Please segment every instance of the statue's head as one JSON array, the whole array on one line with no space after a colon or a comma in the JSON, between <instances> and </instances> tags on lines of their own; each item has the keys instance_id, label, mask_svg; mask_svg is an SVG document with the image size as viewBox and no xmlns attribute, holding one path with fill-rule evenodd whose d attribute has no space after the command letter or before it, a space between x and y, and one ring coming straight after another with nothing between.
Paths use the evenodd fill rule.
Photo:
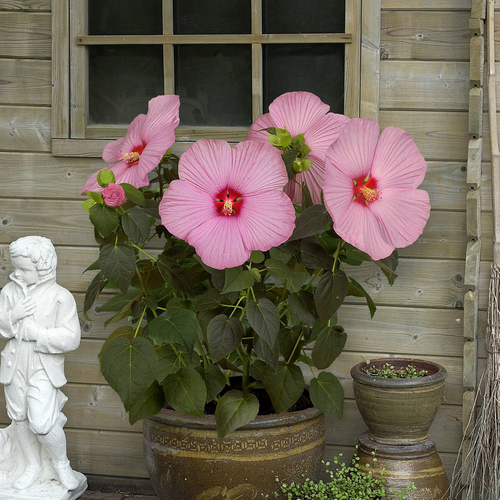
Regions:
<instances>
[{"instance_id":1,"label":"statue's head","mask_svg":"<svg viewBox=\"0 0 500 500\"><path fill-rule=\"evenodd\" d=\"M49 275L55 274L57 263L57 255L54 247L51 241L47 238L39 236L26 236L18 239L10 244L9 249L12 263L15 269L14 276L23 281L28 285L32 285Z\"/></svg>"}]
</instances>

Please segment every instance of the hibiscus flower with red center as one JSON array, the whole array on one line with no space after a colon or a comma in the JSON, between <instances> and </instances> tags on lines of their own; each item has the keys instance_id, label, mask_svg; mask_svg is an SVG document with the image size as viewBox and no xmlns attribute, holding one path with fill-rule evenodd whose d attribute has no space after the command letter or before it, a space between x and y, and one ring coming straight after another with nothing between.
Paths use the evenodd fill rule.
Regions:
<instances>
[{"instance_id":1,"label":"hibiscus flower with red center","mask_svg":"<svg viewBox=\"0 0 500 500\"><path fill-rule=\"evenodd\" d=\"M106 167L114 172L117 184L124 183L130 184L137 188L149 185L148 173L154 169L159 164L165 153L175 143L175 129L179 122L179 107L180 103L178 95L163 95L149 100L147 115L141 114L136 117L129 126L125 136L108 144L103 151L103 160L114 165ZM98 184L97 179L98 171L87 182L83 188L82 195L87 191L101 192L103 188Z\"/></svg>"},{"instance_id":2,"label":"hibiscus flower with red center","mask_svg":"<svg viewBox=\"0 0 500 500\"><path fill-rule=\"evenodd\" d=\"M423 181L426 170L426 163L414 142L410 134L399 128L391 127L386 128L379 137L379 128L376 120L364 119L356 119L347 124L337 140L327 151L324 196L325 205L333 219L335 232L346 241L370 255L372 259L379 260L389 256L395 249L405 247L414 243L425 227L430 214L430 205L428 193L417 188Z\"/></svg>"},{"instance_id":3,"label":"hibiscus flower with red center","mask_svg":"<svg viewBox=\"0 0 500 500\"><path fill-rule=\"evenodd\" d=\"M336 140L343 128L350 121L346 116L329 112L330 106L324 103L315 94L300 91L296 92L285 93L274 100L269 107L269 111L254 122L247 136L247 140L251 140L268 143L268 132L262 129L275 127L285 129L294 137L303 133L306 146L310 149L307 159L312 161L312 166L307 170L297 174L288 183L284 190L297 205L302 203L302 188L297 184L305 184L309 189L313 202L317 204L321 203L321 192L323 185L325 166L324 162L326 150Z\"/></svg>"},{"instance_id":4,"label":"hibiscus flower with red center","mask_svg":"<svg viewBox=\"0 0 500 500\"><path fill-rule=\"evenodd\" d=\"M288 179L280 151L267 144L248 141L238 144L233 149L226 141L200 140L191 146L181 157L178 168L179 179L170 183L160 203L159 211L162 222L169 232L193 246L204 263L212 268L221 269L235 267L246 262L254 250L266 251L286 241L291 235L295 226L295 212L292 202L283 191Z\"/></svg>"}]
</instances>

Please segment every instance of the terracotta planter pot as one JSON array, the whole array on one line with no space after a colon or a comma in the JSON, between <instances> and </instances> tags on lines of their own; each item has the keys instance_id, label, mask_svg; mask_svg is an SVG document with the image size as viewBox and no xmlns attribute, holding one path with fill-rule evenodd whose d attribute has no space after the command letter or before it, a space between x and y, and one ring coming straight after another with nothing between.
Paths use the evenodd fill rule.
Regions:
<instances>
[{"instance_id":1,"label":"terracotta planter pot","mask_svg":"<svg viewBox=\"0 0 500 500\"><path fill-rule=\"evenodd\" d=\"M362 369L367 366L365 362L360 363L352 368L351 375L354 380L354 394L358 408L369 430L370 437L378 443L400 445L419 444L429 439L429 430L444 396L444 386L446 375L446 371L442 366L432 362L422 360L383 358L371 361L370 365L380 367L389 362L398 369L411 363L419 370L428 370L428 376L411 379L385 379L367 375Z\"/></svg>"},{"instance_id":2,"label":"terracotta planter pot","mask_svg":"<svg viewBox=\"0 0 500 500\"><path fill-rule=\"evenodd\" d=\"M449 500L449 485L443 465L435 447L434 441L429 439L422 443L415 445L398 446L379 444L369 438L368 433L364 433L360 436L358 451L359 463L361 470L367 473L371 471L375 478L384 477L387 496L383 500L397 500L397 496L389 492L390 487L399 492L412 483L418 488L411 493L410 500Z\"/></svg>"},{"instance_id":3,"label":"terracotta planter pot","mask_svg":"<svg viewBox=\"0 0 500 500\"><path fill-rule=\"evenodd\" d=\"M218 442L214 417L208 416L203 419L185 416L171 410L163 410L156 416L146 420L144 424L144 447L147 466L157 495L163 500L247 500L260 499L262 494L272 494L277 488L276 477L286 481L300 480L302 474L314 479L319 471L325 443L325 416L313 408L304 411L267 416L260 416L248 425L228 435L222 442Z\"/></svg>"}]
</instances>

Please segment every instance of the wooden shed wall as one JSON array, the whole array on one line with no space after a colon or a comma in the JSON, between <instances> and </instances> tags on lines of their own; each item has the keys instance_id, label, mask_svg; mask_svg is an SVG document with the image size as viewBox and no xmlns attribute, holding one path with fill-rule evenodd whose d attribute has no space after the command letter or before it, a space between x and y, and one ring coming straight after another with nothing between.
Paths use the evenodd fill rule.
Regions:
<instances>
[{"instance_id":1,"label":"wooden shed wall","mask_svg":"<svg viewBox=\"0 0 500 500\"><path fill-rule=\"evenodd\" d=\"M378 268L368 264L353 270L353 276L369 290L379 308L374 320L370 320L367 307L352 297L339 316L349 335L345 353L334 364L333 371L344 383L347 397L344 420L331 420L328 433L328 454L349 449L364 429L353 400L349 369L363 357L372 358L384 355L428 358L443 364L449 372L446 397L432 430L445 464L450 470L461 440L464 265L467 238L465 227L468 92L469 88L469 34L470 0L382 0L380 91L380 122L382 127L398 126L411 132L428 162L428 171L423 187L429 191L433 210L425 231L414 245L402 251L396 284L391 288ZM59 282L74 293L81 311L85 288L92 276L81 273L98 254L86 214L80 207L79 193L85 180L102 165L98 159L52 157L51 149L51 0L0 0L0 287L6 284L10 270L7 244L17 238L31 233L50 237L57 247L59 258ZM79 350L67 356L67 429L70 457L75 467L85 473L137 477L147 476L142 454L141 423L130 426L119 399L99 374L97 355L108 332L104 330L102 316L91 323L82 321L83 340ZM487 189L484 194L483 265L485 271L491 258L491 198ZM484 325L485 317L487 272L483 272L480 324ZM0 424L8 424L2 394L0 398ZM480 344L480 356L484 359L484 344ZM486 163L485 176L490 172Z\"/></svg>"}]
</instances>

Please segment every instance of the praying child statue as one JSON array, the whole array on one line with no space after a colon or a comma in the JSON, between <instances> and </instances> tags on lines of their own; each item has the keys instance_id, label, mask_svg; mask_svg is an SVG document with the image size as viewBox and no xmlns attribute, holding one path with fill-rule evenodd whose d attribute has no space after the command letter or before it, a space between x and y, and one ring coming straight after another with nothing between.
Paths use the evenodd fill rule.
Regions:
<instances>
[{"instance_id":1,"label":"praying child statue","mask_svg":"<svg viewBox=\"0 0 500 500\"><path fill-rule=\"evenodd\" d=\"M0 291L0 337L8 340L0 358L0 381L4 386L7 413L12 422L11 426L1 431L0 438L3 450L9 450L4 455L0 454L0 500L15 498L58 500L78 498L86 488L86 477L73 471L67 456L66 438L63 427L66 422L62 409L67 400L61 389L67 382L64 372L64 354L78 348L81 336L80 326L75 300L70 292L56 283L57 254L50 239L38 236L27 236L10 243L9 252L14 271L10 276L11 281Z\"/></svg>"}]
</instances>

